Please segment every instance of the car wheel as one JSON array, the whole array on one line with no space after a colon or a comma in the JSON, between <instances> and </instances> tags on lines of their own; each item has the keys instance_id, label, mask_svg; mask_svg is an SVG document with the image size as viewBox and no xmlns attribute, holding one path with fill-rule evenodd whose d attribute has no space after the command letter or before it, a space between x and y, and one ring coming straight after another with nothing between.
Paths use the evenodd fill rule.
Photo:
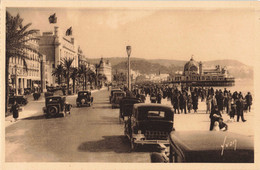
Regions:
<instances>
[{"instance_id":1,"label":"car wheel","mask_svg":"<svg viewBox=\"0 0 260 170\"><path fill-rule=\"evenodd\" d=\"M57 114L58 112L58 108L55 106L52 106L48 107L48 113L53 116Z\"/></svg>"}]
</instances>

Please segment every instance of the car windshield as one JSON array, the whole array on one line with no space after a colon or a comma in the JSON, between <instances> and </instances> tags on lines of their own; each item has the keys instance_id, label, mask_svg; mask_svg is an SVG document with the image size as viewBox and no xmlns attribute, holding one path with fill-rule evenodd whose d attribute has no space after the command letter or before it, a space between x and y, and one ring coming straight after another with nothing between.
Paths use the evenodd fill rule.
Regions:
<instances>
[{"instance_id":1,"label":"car windshield","mask_svg":"<svg viewBox=\"0 0 260 170\"><path fill-rule=\"evenodd\" d=\"M115 93L115 96L122 96L123 98L124 94L125 93Z\"/></svg>"},{"instance_id":2,"label":"car windshield","mask_svg":"<svg viewBox=\"0 0 260 170\"><path fill-rule=\"evenodd\" d=\"M173 120L173 112L171 110L165 109L148 108L139 108L138 111L138 120Z\"/></svg>"},{"instance_id":3,"label":"car windshield","mask_svg":"<svg viewBox=\"0 0 260 170\"><path fill-rule=\"evenodd\" d=\"M88 95L88 92L83 92L78 94L80 95L78 96L84 96Z\"/></svg>"}]
</instances>

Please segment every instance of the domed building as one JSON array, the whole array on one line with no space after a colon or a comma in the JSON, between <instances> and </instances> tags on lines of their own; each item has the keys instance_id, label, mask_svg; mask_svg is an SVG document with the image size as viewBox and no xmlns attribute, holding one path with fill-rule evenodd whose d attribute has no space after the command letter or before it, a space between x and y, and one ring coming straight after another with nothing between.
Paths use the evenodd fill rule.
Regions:
<instances>
[{"instance_id":1,"label":"domed building","mask_svg":"<svg viewBox=\"0 0 260 170\"><path fill-rule=\"evenodd\" d=\"M182 73L176 73L170 76L169 75L168 81L172 83L180 83L189 85L206 86L233 86L235 81L235 78L229 75L227 71L226 67L222 67L218 65L213 69L203 69L203 65L202 62L198 62L193 59L193 57L191 57L190 61L189 61L184 65L184 69Z\"/></svg>"}]
</instances>

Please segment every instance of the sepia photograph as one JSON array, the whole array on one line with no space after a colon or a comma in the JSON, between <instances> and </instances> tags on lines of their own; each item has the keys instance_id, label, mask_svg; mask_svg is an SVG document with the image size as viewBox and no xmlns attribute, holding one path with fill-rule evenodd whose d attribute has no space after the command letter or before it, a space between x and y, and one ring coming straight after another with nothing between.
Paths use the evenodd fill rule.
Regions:
<instances>
[{"instance_id":1,"label":"sepia photograph","mask_svg":"<svg viewBox=\"0 0 260 170\"><path fill-rule=\"evenodd\" d=\"M6 2L2 4L1 45L1 111L5 113L1 120L2 132L2 160L5 164L2 169L16 169L19 163L41 163L42 167L27 167L27 169L44 169L44 163L64 163L67 170L72 163L96 163L91 169L96 169L100 162L103 166L102 169L149 169L153 168L186 169L222 169L231 169L257 169L257 158L256 141L258 129L256 78L258 74L256 70L258 60L256 52L260 18L257 2L168 2L164 1L138 2L67 2L10 3ZM107 166L102 163L118 163ZM197 163L193 168L192 163Z\"/></svg>"}]
</instances>

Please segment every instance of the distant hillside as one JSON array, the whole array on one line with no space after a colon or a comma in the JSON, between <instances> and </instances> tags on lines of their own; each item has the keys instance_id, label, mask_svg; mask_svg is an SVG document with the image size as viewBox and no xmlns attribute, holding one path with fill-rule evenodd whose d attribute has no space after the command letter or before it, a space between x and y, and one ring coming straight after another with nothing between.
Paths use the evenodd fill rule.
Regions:
<instances>
[{"instance_id":1,"label":"distant hillside","mask_svg":"<svg viewBox=\"0 0 260 170\"><path fill-rule=\"evenodd\" d=\"M155 59L149 60L138 58L131 58L131 69L139 72L142 74L157 74L160 72L161 74L168 73L173 73L177 71L183 71L184 64L188 61L177 60ZM226 66L230 74L239 79L252 79L253 77L253 68L242 63L236 60L213 60L211 61L202 61L203 65L203 68L207 68L211 67L212 68L218 65L222 66ZM114 57L110 58L104 58L105 61L108 60L111 62L112 68L112 73L126 71L127 67L127 57L123 58L124 57ZM100 62L100 58L97 59L89 59L89 62L93 64Z\"/></svg>"}]
</instances>

